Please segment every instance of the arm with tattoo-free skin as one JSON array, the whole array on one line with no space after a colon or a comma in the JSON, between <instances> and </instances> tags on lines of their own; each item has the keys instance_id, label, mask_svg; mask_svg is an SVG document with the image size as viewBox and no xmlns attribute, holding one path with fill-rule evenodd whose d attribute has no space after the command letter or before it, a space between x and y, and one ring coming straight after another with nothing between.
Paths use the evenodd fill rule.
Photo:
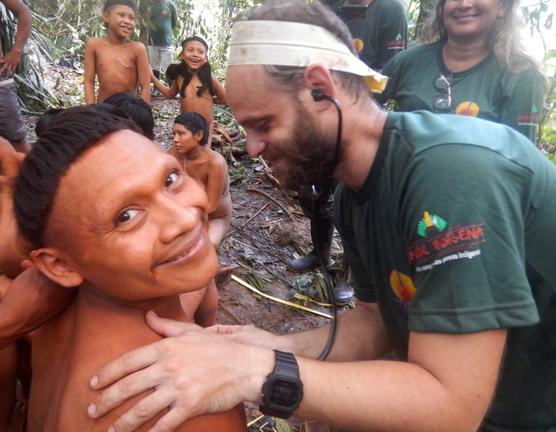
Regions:
<instances>
[{"instance_id":1,"label":"arm with tattoo-free skin","mask_svg":"<svg viewBox=\"0 0 556 432\"><path fill-rule=\"evenodd\" d=\"M13 280L6 278L1 278L2 289L5 293L0 304L0 349L40 326L49 319L56 315L66 308L73 298L75 291L61 288L48 279L32 265Z\"/></svg>"},{"instance_id":2,"label":"arm with tattoo-free skin","mask_svg":"<svg viewBox=\"0 0 556 432\"><path fill-rule=\"evenodd\" d=\"M156 78L152 72L150 72L150 79L154 87L168 99L173 99L179 92L177 80L173 81L170 87L165 86L161 81Z\"/></svg>"},{"instance_id":3,"label":"arm with tattoo-free skin","mask_svg":"<svg viewBox=\"0 0 556 432\"><path fill-rule=\"evenodd\" d=\"M138 77L138 85L140 89L140 96L145 102L150 103L151 101L151 92L150 88L151 76L151 70L148 58L147 50L143 44L139 42L135 42L133 46L136 52L136 57Z\"/></svg>"},{"instance_id":4,"label":"arm with tattoo-free skin","mask_svg":"<svg viewBox=\"0 0 556 432\"><path fill-rule=\"evenodd\" d=\"M10 50L3 58L0 58L0 74L7 70L13 74L21 60L21 54L31 32L32 20L31 13L27 6L20 0L2 0L2 2L18 19L15 41Z\"/></svg>"},{"instance_id":5,"label":"arm with tattoo-free skin","mask_svg":"<svg viewBox=\"0 0 556 432\"><path fill-rule=\"evenodd\" d=\"M89 408L89 415L100 416L132 396L152 387L155 391L113 424L116 432L131 431L158 412L169 407L169 411L159 421L154 430L171 430L188 418L199 414L225 410L244 400L259 402L262 384L274 365L274 354L269 347L296 352L304 388L304 398L295 415L355 430L390 431L475 431L485 414L493 395L506 336L506 330L485 331L480 333L456 335L411 332L408 362L361 360L373 357L389 346L384 335L377 306L369 304L360 304L340 318L337 343L332 350L330 361L321 362L311 359L318 355L327 336L326 328L289 336L276 336L251 328L232 331L225 326L219 329L229 334L215 334L216 328L204 330L194 325L161 319L149 312L146 320L153 329L168 338L127 354L104 368L91 381L93 387L104 390ZM258 344L249 345L240 341ZM210 376L210 380L200 378Z\"/></svg>"},{"instance_id":6,"label":"arm with tattoo-free skin","mask_svg":"<svg viewBox=\"0 0 556 432\"><path fill-rule=\"evenodd\" d=\"M213 73L212 78L212 82L213 88L215 92L215 97L213 101L218 104L222 104L227 105L225 90L223 86Z\"/></svg>"},{"instance_id":7,"label":"arm with tattoo-free skin","mask_svg":"<svg viewBox=\"0 0 556 432\"><path fill-rule=\"evenodd\" d=\"M95 103L96 98L95 93L96 67L96 48L98 44L98 39L89 39L86 44L84 54L84 83L85 103L90 104Z\"/></svg>"},{"instance_id":8,"label":"arm with tattoo-free skin","mask_svg":"<svg viewBox=\"0 0 556 432\"><path fill-rule=\"evenodd\" d=\"M0 349L34 329L65 308L73 296L71 290L62 289L49 280L25 259L28 252L28 247L18 240L12 205L12 184L19 171L24 155L16 152L9 142L0 137L0 232L2 239L0 246L0 273L4 275L0 279ZM22 268L22 260L27 269Z\"/></svg>"}]
</instances>

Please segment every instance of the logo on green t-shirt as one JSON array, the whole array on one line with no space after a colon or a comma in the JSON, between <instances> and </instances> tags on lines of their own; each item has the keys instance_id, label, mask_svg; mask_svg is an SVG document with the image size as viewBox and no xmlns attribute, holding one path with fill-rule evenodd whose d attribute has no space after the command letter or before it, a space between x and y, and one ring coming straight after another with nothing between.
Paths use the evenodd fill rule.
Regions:
<instances>
[{"instance_id":1,"label":"logo on green t-shirt","mask_svg":"<svg viewBox=\"0 0 556 432\"><path fill-rule=\"evenodd\" d=\"M417 233L423 237L427 237L427 232L431 232L431 229L435 229L435 231L442 231L447 227L447 222L438 216L436 215L432 215L427 211L425 211L423 218L419 221L418 226Z\"/></svg>"},{"instance_id":2,"label":"logo on green t-shirt","mask_svg":"<svg viewBox=\"0 0 556 432\"><path fill-rule=\"evenodd\" d=\"M416 266L414 271L419 272L430 270L434 267L452 261L464 259L472 259L482 254L479 245L486 240L482 222L447 227L448 223L439 216L424 211L423 216L417 224L417 234L421 237L410 243L407 251L408 263Z\"/></svg>"}]
</instances>

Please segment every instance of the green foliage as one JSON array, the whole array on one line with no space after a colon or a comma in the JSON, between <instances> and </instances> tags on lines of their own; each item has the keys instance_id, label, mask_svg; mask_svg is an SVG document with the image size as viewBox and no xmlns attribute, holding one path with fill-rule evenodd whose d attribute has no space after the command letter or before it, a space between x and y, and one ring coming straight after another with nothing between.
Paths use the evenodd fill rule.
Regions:
<instances>
[{"instance_id":1,"label":"green foliage","mask_svg":"<svg viewBox=\"0 0 556 432\"><path fill-rule=\"evenodd\" d=\"M424 26L433 10L435 4L435 0L404 0L407 8L408 20L408 33L410 41L415 41L420 39L423 26Z\"/></svg>"},{"instance_id":2,"label":"green foliage","mask_svg":"<svg viewBox=\"0 0 556 432\"><path fill-rule=\"evenodd\" d=\"M15 77L18 87L18 94L22 106L26 107L27 111L36 110L43 110L48 106L49 102L55 100L55 97L48 87L44 85L44 77L47 72L48 63L51 59L48 52L49 40L41 33L33 29L27 44ZM17 25L14 16L0 2L0 36L4 53L6 53L10 50L16 35Z\"/></svg>"},{"instance_id":3,"label":"green foliage","mask_svg":"<svg viewBox=\"0 0 556 432\"><path fill-rule=\"evenodd\" d=\"M544 33L552 31L553 21L553 15L549 9L549 2L552 0L539 0L534 4L521 7L521 11L530 31L531 35L536 34L540 35L543 44L544 52L547 52L549 48L543 36Z\"/></svg>"},{"instance_id":4,"label":"green foliage","mask_svg":"<svg viewBox=\"0 0 556 432\"><path fill-rule=\"evenodd\" d=\"M77 0L34 0L31 5L33 13L33 28L38 30L48 38L53 49L51 53L53 59L58 59L64 56L72 57L82 55L86 41L90 38L105 35L105 30L101 17L104 0L95 0L91 1Z\"/></svg>"},{"instance_id":5,"label":"green foliage","mask_svg":"<svg viewBox=\"0 0 556 432\"><path fill-rule=\"evenodd\" d=\"M556 49L548 52L545 58L545 63L547 67L548 83L544 106L543 116L540 124L539 145L540 147L552 161L556 162Z\"/></svg>"},{"instance_id":6,"label":"green foliage","mask_svg":"<svg viewBox=\"0 0 556 432\"><path fill-rule=\"evenodd\" d=\"M547 89L544 106L543 115L540 123L538 144L551 160L556 161L556 47L549 47L544 35L553 33L553 14L549 8L549 0L540 0L533 4L520 8L527 24L527 27L531 35L537 35L543 46L544 55L543 64L547 80Z\"/></svg>"}]
</instances>

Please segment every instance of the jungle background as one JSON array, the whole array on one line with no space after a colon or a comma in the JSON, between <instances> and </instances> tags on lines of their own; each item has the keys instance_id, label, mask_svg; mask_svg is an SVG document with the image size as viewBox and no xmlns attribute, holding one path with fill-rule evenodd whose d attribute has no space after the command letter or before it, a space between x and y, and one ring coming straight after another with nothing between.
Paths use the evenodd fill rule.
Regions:
<instances>
[{"instance_id":1,"label":"jungle background","mask_svg":"<svg viewBox=\"0 0 556 432\"><path fill-rule=\"evenodd\" d=\"M289 258L306 254L311 247L309 223L296 203L295 196L281 189L263 159L250 159L245 150L245 136L226 107L215 106L215 118L228 132L232 139L216 133L213 148L223 154L228 162L233 206L233 216L230 231L219 249L222 270L217 280L220 297L218 322L230 324L251 324L281 334L297 331L320 325L330 319L331 311L321 271L293 274L287 270L286 263ZM35 140L34 127L37 117L48 108L76 106L83 103L83 52L86 39L104 35L101 16L104 0L24 0L33 13L33 28L16 79L31 142ZM547 81L547 90L539 136L538 145L548 158L556 162L556 28L553 24L556 0L520 0L523 19L523 33L543 66ZM200 35L208 41L210 48L208 57L216 75L223 80L224 76L231 23L237 14L257 4L262 0L174 0L178 13L178 25L175 31L176 53L179 53L179 42L189 35ZM309 422L283 421L261 416L255 407L247 406L251 431L302 432L323 432L332 430L327 426ZM170 146L172 121L179 112L179 101L154 98L152 105L155 118L155 140L165 147ZM421 28L432 10L435 0L404 0L407 6L410 25L410 43L418 43ZM6 50L15 36L16 23L0 2L0 36ZM136 39L146 42L149 28L148 15L149 0L138 0ZM333 265L331 273L336 283L346 279L340 240L335 234L332 249ZM328 0L332 5L342 0ZM348 301L342 308L351 307Z\"/></svg>"},{"instance_id":2,"label":"jungle background","mask_svg":"<svg viewBox=\"0 0 556 432\"><path fill-rule=\"evenodd\" d=\"M59 64L72 67L82 74L81 60L85 43L88 38L103 35L104 28L100 17L104 0L24 0L33 12L33 30L18 77L20 94L23 104L29 112L39 112L51 106L71 106L82 101L80 88L76 88L76 94L66 97L55 92L46 78L49 72L49 64ZM554 160L556 149L556 28L553 24L556 7L556 0L521 0L520 7L524 25L523 34L543 67L547 78L547 93L539 136L539 146ZM196 34L206 38L211 49L208 55L214 70L220 77L224 74L231 23L234 17L242 11L259 3L263 0L174 0L178 13L178 25L175 31L176 49L179 42L189 35ZM407 6L410 28L410 44L418 41L421 28L432 10L435 0L403 0ZM138 0L136 39L146 42L149 28L148 15L149 0ZM0 4L0 18L5 24L0 29L0 36L6 48L15 34L15 22ZM342 0L323 0L332 6L339 4ZM54 81L54 90L62 84Z\"/></svg>"}]
</instances>

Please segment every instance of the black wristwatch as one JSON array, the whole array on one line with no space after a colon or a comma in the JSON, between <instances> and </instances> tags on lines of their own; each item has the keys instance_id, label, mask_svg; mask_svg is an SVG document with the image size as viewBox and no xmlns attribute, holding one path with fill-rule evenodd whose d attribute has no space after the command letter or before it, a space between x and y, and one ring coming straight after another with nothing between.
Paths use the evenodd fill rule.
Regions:
<instances>
[{"instance_id":1,"label":"black wristwatch","mask_svg":"<svg viewBox=\"0 0 556 432\"><path fill-rule=\"evenodd\" d=\"M274 350L275 354L275 365L273 371L267 376L262 388L262 403L259 409L263 414L281 418L289 418L292 414L300 405L303 395L303 385L300 377L298 365L294 355L290 353Z\"/></svg>"}]
</instances>

